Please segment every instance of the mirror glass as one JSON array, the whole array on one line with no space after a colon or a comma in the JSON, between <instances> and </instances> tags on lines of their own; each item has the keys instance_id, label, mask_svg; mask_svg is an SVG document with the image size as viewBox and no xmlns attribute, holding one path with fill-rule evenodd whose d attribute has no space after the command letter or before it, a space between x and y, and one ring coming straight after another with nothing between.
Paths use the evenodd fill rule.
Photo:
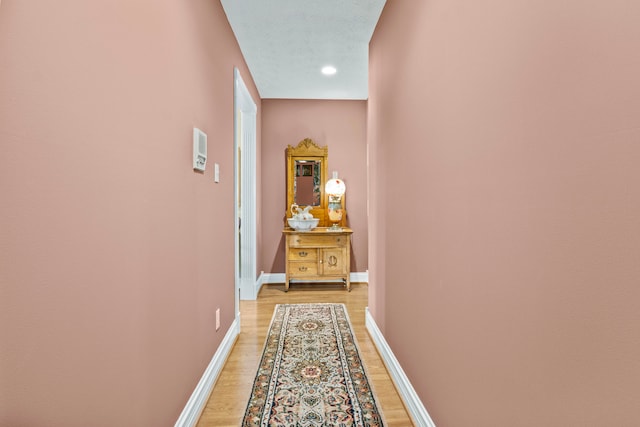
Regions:
<instances>
[{"instance_id":1,"label":"mirror glass","mask_svg":"<svg viewBox=\"0 0 640 427\"><path fill-rule=\"evenodd\" d=\"M294 202L301 206L320 206L321 202L321 160L295 160L294 198Z\"/></svg>"},{"instance_id":2,"label":"mirror glass","mask_svg":"<svg viewBox=\"0 0 640 427\"><path fill-rule=\"evenodd\" d=\"M324 185L327 179L328 155L328 147L319 147L312 139L306 138L294 146L288 145L286 151L286 175L287 191L285 217L289 219L292 215L291 205L295 204L304 209L311 206L309 213L315 218L319 218L319 227L325 227L327 223L326 203L327 203ZM285 221L285 227L289 224Z\"/></svg>"}]
</instances>

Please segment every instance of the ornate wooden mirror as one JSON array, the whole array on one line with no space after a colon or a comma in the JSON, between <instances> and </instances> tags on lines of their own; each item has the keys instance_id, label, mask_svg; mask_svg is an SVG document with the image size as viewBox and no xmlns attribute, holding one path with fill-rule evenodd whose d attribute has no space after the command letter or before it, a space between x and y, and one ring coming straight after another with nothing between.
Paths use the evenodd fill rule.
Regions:
<instances>
[{"instance_id":1,"label":"ornate wooden mirror","mask_svg":"<svg viewBox=\"0 0 640 427\"><path fill-rule=\"evenodd\" d=\"M319 226L327 226L327 204L324 187L328 177L328 147L319 147L312 139L306 138L295 147L289 145L286 150L287 166L287 205L286 218L290 218L292 214L290 208L294 203L302 207L312 206L310 212L315 218L319 218Z\"/></svg>"}]
</instances>

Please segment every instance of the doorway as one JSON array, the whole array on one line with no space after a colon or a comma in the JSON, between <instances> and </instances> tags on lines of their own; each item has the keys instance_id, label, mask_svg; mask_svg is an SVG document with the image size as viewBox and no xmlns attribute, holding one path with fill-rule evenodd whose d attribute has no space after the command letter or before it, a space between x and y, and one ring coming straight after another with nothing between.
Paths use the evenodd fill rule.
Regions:
<instances>
[{"instance_id":1,"label":"doorway","mask_svg":"<svg viewBox=\"0 0 640 427\"><path fill-rule=\"evenodd\" d=\"M256 225L257 208L256 197L256 122L257 108L237 68L234 68L234 173L235 205L235 301L236 319L239 314L239 299L256 299L257 246Z\"/></svg>"}]
</instances>

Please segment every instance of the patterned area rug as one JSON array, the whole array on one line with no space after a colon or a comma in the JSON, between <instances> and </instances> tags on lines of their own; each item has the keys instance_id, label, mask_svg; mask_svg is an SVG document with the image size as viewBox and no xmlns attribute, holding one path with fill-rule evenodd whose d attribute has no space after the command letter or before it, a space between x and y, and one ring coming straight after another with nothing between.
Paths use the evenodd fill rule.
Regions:
<instances>
[{"instance_id":1,"label":"patterned area rug","mask_svg":"<svg viewBox=\"0 0 640 427\"><path fill-rule=\"evenodd\" d=\"M247 426L292 427L349 426L378 427L384 425L362 365L345 306L341 304L287 304L276 306L260 363L242 425Z\"/></svg>"}]
</instances>

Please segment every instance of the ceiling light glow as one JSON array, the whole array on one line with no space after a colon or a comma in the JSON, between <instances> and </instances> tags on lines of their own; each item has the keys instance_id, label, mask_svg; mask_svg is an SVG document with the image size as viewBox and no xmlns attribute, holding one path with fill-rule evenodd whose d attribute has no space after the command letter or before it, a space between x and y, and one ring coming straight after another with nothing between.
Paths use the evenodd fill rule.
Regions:
<instances>
[{"instance_id":1,"label":"ceiling light glow","mask_svg":"<svg viewBox=\"0 0 640 427\"><path fill-rule=\"evenodd\" d=\"M336 74L337 70L335 67L331 66L328 65L328 66L323 67L322 70L321 70L324 75L332 75Z\"/></svg>"}]
</instances>

